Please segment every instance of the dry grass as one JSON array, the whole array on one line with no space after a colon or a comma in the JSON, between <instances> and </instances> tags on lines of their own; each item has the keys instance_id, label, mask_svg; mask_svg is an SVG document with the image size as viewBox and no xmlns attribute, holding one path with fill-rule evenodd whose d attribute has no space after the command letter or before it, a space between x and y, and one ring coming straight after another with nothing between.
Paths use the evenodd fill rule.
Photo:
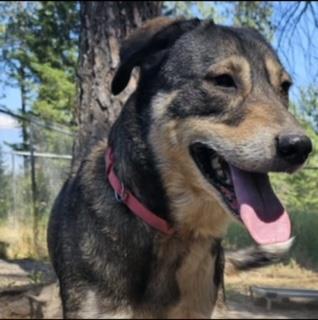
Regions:
<instances>
[{"instance_id":1,"label":"dry grass","mask_svg":"<svg viewBox=\"0 0 318 320\"><path fill-rule=\"evenodd\" d=\"M246 272L240 272L235 274L227 275L225 281L227 288L232 289L239 290L243 293L248 294L250 286L254 285L259 286L264 286L284 288L298 288L318 290L318 273L303 268L294 261L291 261L288 265L280 264L262 268L257 270Z\"/></svg>"},{"instance_id":2,"label":"dry grass","mask_svg":"<svg viewBox=\"0 0 318 320\"><path fill-rule=\"evenodd\" d=\"M21 259L28 258L39 259L47 257L46 235L45 220L39 224L38 247L36 250L33 238L33 225L29 222L23 222L15 223L11 225L8 223L0 224L0 236L1 254L3 258L14 259Z\"/></svg>"},{"instance_id":3,"label":"dry grass","mask_svg":"<svg viewBox=\"0 0 318 320\"><path fill-rule=\"evenodd\" d=\"M286 307L277 304L274 309L270 312L266 310L265 305L258 306L253 303L249 296L249 290L250 286L260 286L286 288L311 289L318 289L318 274L302 267L293 260L291 260L288 265L280 264L258 269L253 271L232 273L225 276L225 284L227 300L227 307L221 306L214 312L214 317L220 319L297 319L301 318L305 319L316 319L317 308L290 304ZM40 259L47 256L46 241L46 220L40 224L39 242L40 246L38 253L34 248L32 223L28 222L11 224L12 226L7 222L4 224L0 224L0 245L2 241L9 245L6 249L7 258L13 259L34 258ZM2 280L2 285L7 287L17 285L16 280L5 276ZM29 276L22 279L27 283L35 280ZM51 298L48 306L54 302ZM6 307L11 306L6 300Z\"/></svg>"}]
</instances>

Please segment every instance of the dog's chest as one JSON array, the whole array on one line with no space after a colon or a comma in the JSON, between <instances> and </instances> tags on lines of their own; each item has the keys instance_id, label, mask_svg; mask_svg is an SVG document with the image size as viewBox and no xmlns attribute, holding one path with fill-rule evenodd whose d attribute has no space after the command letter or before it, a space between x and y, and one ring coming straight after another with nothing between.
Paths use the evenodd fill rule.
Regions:
<instances>
[{"instance_id":1,"label":"dog's chest","mask_svg":"<svg viewBox=\"0 0 318 320\"><path fill-rule=\"evenodd\" d=\"M214 283L213 279L214 279L216 256L211 251L211 241L199 241L193 243L190 248L188 255L184 258L183 262L177 272L176 276L178 285L180 292L180 300L177 305L172 308L168 313L168 317L180 317L195 318L210 317L217 297L217 288Z\"/></svg>"}]
</instances>

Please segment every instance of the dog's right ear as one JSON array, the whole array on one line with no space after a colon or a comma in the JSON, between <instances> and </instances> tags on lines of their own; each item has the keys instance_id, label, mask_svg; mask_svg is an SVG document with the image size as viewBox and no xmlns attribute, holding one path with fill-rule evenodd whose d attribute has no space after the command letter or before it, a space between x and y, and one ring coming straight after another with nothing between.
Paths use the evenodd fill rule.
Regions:
<instances>
[{"instance_id":1,"label":"dog's right ear","mask_svg":"<svg viewBox=\"0 0 318 320\"><path fill-rule=\"evenodd\" d=\"M123 91L127 85L134 67L142 65L143 61L150 55L165 49L171 47L176 40L183 34L197 27L200 23L200 19L193 19L189 20L181 19L171 19L164 17L160 17L149 21L131 35L128 39L124 41L120 51L120 64L112 82L112 93L116 95Z\"/></svg>"}]
</instances>

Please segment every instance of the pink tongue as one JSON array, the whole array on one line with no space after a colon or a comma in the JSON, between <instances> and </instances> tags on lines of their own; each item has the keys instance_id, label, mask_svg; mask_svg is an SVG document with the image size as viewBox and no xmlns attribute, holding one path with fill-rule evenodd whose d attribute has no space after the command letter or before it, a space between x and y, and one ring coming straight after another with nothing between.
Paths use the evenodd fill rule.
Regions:
<instances>
[{"instance_id":1,"label":"pink tongue","mask_svg":"<svg viewBox=\"0 0 318 320\"><path fill-rule=\"evenodd\" d=\"M232 166L230 166L233 183L236 196L238 203L241 218L250 234L257 243L262 244L269 244L287 241L291 235L291 223L288 214L273 191L267 174L254 173L246 172Z\"/></svg>"}]
</instances>

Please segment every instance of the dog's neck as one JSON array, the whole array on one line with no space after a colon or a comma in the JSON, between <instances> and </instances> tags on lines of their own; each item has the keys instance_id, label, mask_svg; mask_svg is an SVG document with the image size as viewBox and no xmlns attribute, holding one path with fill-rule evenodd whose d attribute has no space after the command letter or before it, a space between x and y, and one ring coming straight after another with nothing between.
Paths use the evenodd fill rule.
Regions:
<instances>
[{"instance_id":1,"label":"dog's neck","mask_svg":"<svg viewBox=\"0 0 318 320\"><path fill-rule=\"evenodd\" d=\"M153 154L145 136L143 124L140 120L140 117L136 109L135 97L132 95L126 104L119 117L116 121L111 130L109 138L109 144L113 150L115 161L115 171L118 177L123 184L126 190L128 190L135 196L150 210L160 217L169 221L169 210L167 196L164 190L160 175L155 163Z\"/></svg>"},{"instance_id":2,"label":"dog's neck","mask_svg":"<svg viewBox=\"0 0 318 320\"><path fill-rule=\"evenodd\" d=\"M180 165L176 159L167 159L164 151L153 150L149 143L149 131L151 131L152 136L152 141L157 141L160 145L164 146L165 142L160 140L160 135L155 132L146 125L151 123L150 114L147 120L147 114L140 115L140 104L136 103L136 99L133 94L124 107L119 117L113 126L110 133L109 140L109 146L112 148L115 160L115 171L119 179L123 184L126 190L128 190L146 207L161 218L165 219L173 228L177 227L179 235L186 238L197 237L205 237L222 238L227 228L228 222L228 218L224 211L218 204L217 199L211 198L203 200L196 195L191 188L186 188L189 184L188 178L189 174L183 174L179 169ZM171 162L171 170L163 170L163 168L156 165L155 154L158 158L158 153L164 160Z\"/></svg>"}]
</instances>

